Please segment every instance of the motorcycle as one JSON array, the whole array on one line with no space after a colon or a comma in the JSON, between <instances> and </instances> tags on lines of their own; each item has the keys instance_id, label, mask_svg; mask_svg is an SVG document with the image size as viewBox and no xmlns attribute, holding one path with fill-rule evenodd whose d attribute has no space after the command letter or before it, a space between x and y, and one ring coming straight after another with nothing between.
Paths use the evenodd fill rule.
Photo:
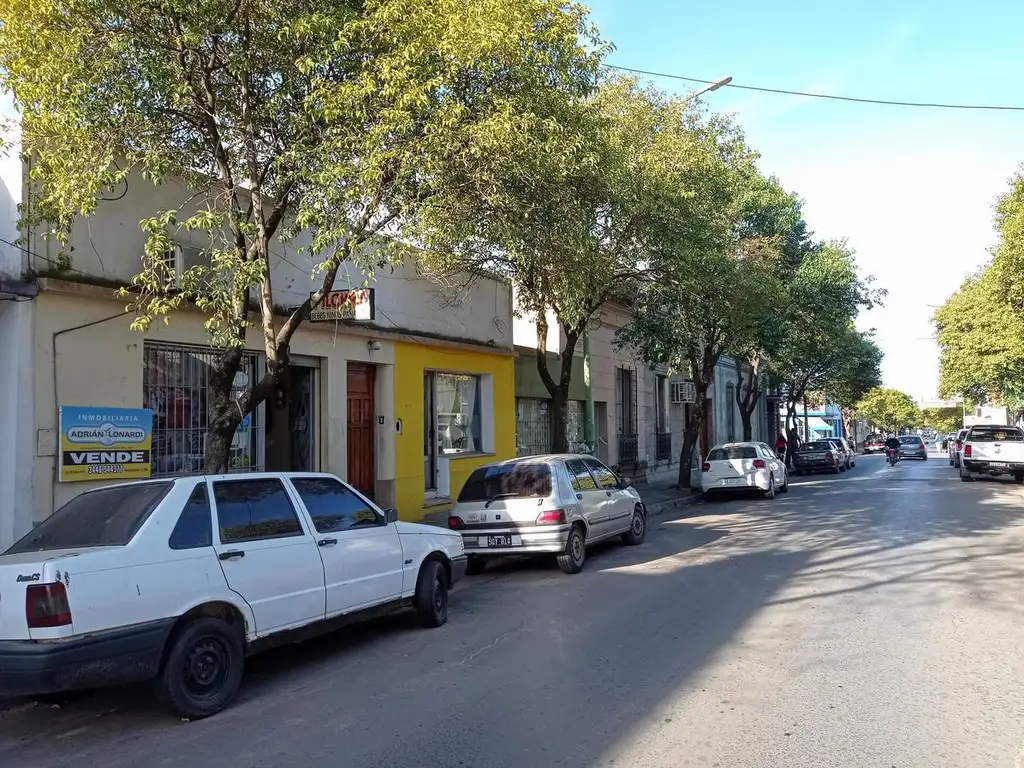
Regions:
<instances>
[{"instance_id":1,"label":"motorcycle","mask_svg":"<svg viewBox=\"0 0 1024 768\"><path fill-rule=\"evenodd\" d=\"M895 466L899 460L898 453L895 449L889 448L887 451L887 463L891 466Z\"/></svg>"}]
</instances>

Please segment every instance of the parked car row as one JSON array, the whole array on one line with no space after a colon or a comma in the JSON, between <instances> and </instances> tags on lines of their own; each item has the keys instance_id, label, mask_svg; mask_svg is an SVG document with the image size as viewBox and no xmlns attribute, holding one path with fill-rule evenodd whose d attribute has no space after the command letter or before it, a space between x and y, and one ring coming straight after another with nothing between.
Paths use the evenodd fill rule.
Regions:
<instances>
[{"instance_id":1,"label":"parked car row","mask_svg":"<svg viewBox=\"0 0 1024 768\"><path fill-rule=\"evenodd\" d=\"M950 464L957 467L961 482L969 482L980 477L1012 476L1017 483L1024 483L1024 432L1016 426L983 424L973 426L961 432L949 450L956 451L955 458L951 455Z\"/></svg>"},{"instance_id":2,"label":"parked car row","mask_svg":"<svg viewBox=\"0 0 1024 768\"><path fill-rule=\"evenodd\" d=\"M844 437L831 437L811 441L801 444L794 452L792 458L792 466L795 474L809 474L817 472L823 472L838 474L856 466L857 455L855 447Z\"/></svg>"},{"instance_id":3,"label":"parked car row","mask_svg":"<svg viewBox=\"0 0 1024 768\"><path fill-rule=\"evenodd\" d=\"M857 455L855 447L846 438L833 437L810 441L800 445L793 453L789 468L785 459L763 442L732 442L716 446L710 450L702 465L701 488L706 495L714 496L741 491L759 490L768 499L774 498L777 493L786 493L789 489L789 472L799 475L822 471L837 474L856 466Z\"/></svg>"},{"instance_id":4,"label":"parked car row","mask_svg":"<svg viewBox=\"0 0 1024 768\"><path fill-rule=\"evenodd\" d=\"M209 717L227 707L239 690L246 656L266 648L323 633L354 621L405 608L413 609L424 627L439 627L447 621L449 589L468 571L481 572L487 559L512 554L548 554L569 574L582 570L588 545L616 537L633 546L645 540L647 510L632 483L589 455L523 457L480 467L467 479L445 527L400 522L394 509L382 509L338 477L320 473L260 473L140 481L82 492L0 556L0 697L23 696L42 700L72 691L150 680L160 701L185 718Z\"/></svg>"}]
</instances>

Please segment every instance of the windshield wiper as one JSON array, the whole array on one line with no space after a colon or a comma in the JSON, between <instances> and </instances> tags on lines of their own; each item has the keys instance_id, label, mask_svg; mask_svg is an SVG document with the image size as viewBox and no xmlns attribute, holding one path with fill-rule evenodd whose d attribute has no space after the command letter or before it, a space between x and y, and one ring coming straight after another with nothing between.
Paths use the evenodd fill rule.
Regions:
<instances>
[{"instance_id":1,"label":"windshield wiper","mask_svg":"<svg viewBox=\"0 0 1024 768\"><path fill-rule=\"evenodd\" d=\"M498 500L502 498L510 497L514 497L518 496L518 493L512 492L504 492L496 495L492 497L485 503L484 508L488 508L493 502Z\"/></svg>"}]
</instances>

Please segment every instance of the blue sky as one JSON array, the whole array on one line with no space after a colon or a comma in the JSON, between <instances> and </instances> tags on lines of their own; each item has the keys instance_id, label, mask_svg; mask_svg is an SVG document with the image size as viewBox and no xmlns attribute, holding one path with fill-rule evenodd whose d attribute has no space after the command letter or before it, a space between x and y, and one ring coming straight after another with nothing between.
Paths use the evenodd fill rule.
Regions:
<instances>
[{"instance_id":1,"label":"blue sky","mask_svg":"<svg viewBox=\"0 0 1024 768\"><path fill-rule=\"evenodd\" d=\"M931 338L930 305L939 304L985 261L993 241L992 203L1024 156L1024 112L989 112L907 108L834 102L724 88L703 97L706 108L735 114L753 146L762 153L761 167L805 200L805 217L819 238L846 238L857 253L861 269L889 291L886 306L861 316L859 326L874 329L885 354L884 381L917 397L932 397L938 382L938 352ZM712 80L729 75L739 84L901 101L1024 105L1024 56L1020 55L1020 31L1024 26L1024 3L984 1L971 4L944 0L859 1L855 3L745 0L720 5L662 0L592 0L593 17L603 36L617 47L608 60L612 64ZM666 79L648 78L667 91L685 93L697 86Z\"/></svg>"}]
</instances>

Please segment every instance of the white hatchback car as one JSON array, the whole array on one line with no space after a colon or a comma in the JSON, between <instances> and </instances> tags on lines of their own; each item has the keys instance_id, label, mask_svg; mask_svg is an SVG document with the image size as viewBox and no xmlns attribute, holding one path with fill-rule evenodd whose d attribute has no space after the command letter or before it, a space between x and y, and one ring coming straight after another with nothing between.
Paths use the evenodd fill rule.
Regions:
<instances>
[{"instance_id":1,"label":"white hatchback car","mask_svg":"<svg viewBox=\"0 0 1024 768\"><path fill-rule=\"evenodd\" d=\"M449 527L462 533L470 574L483 572L488 557L550 553L556 555L559 566L565 573L574 574L582 570L588 545L619 536L627 545L641 544L646 532L646 510L639 494L628 479L620 477L600 461L589 455L564 454L523 457L478 467L468 478L449 516Z\"/></svg>"},{"instance_id":2,"label":"white hatchback car","mask_svg":"<svg viewBox=\"0 0 1024 768\"><path fill-rule=\"evenodd\" d=\"M764 442L735 442L714 446L702 466L701 487L705 494L715 494L755 489L762 491L767 498L774 498L776 492L783 493L788 492L788 475L786 465Z\"/></svg>"},{"instance_id":3,"label":"white hatchback car","mask_svg":"<svg viewBox=\"0 0 1024 768\"><path fill-rule=\"evenodd\" d=\"M146 481L97 488L77 496L0 556L0 696L46 697L50 694L153 679L159 699L179 714L192 719L212 715L228 705L239 689L246 655L266 646L290 642L377 613L412 605L424 626L437 627L447 621L448 589L464 574L466 563L461 537L440 527L398 522L395 510L382 510L338 478L328 474L256 473Z\"/></svg>"}]
</instances>

